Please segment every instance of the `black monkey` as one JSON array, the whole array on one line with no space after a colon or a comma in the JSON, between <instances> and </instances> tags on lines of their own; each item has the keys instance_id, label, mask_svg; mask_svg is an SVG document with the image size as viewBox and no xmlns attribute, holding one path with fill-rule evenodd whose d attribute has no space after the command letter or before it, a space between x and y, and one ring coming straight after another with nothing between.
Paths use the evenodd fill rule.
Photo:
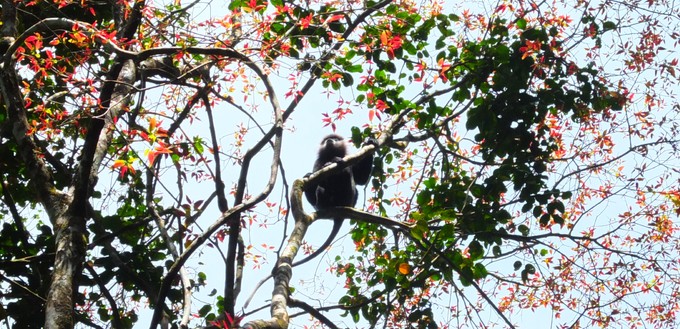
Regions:
<instances>
[{"instance_id":1,"label":"black monkey","mask_svg":"<svg viewBox=\"0 0 680 329\"><path fill-rule=\"evenodd\" d=\"M309 203L313 205L316 210L322 210L334 207L354 207L357 201L358 195L356 185L366 185L371 175L373 158L372 152L353 166L345 167L339 172L329 176L315 184L308 184L305 188L305 195ZM313 171L315 172L328 165L342 162L347 153L345 141L342 136L332 134L325 137L321 142L317 159L314 164ZM343 221L342 217L334 220L333 227L326 241L314 252L306 258L293 264L295 266L302 264L316 257L326 249L337 235ZM377 140L370 138L366 144L377 145Z\"/></svg>"}]
</instances>

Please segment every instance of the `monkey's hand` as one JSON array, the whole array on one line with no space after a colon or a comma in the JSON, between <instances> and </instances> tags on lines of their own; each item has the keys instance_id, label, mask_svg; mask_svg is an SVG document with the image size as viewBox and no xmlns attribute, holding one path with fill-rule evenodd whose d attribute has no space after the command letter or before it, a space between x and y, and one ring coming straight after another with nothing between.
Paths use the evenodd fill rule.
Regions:
<instances>
[{"instance_id":1,"label":"monkey's hand","mask_svg":"<svg viewBox=\"0 0 680 329\"><path fill-rule=\"evenodd\" d=\"M363 142L363 146L370 145L372 145L376 147L377 150L378 144L378 140L373 137L368 137L364 143Z\"/></svg>"},{"instance_id":2,"label":"monkey's hand","mask_svg":"<svg viewBox=\"0 0 680 329\"><path fill-rule=\"evenodd\" d=\"M336 157L332 159L333 160L326 165L330 165L331 163L335 163L339 166L343 166L345 165L345 161L344 158L340 157Z\"/></svg>"}]
</instances>

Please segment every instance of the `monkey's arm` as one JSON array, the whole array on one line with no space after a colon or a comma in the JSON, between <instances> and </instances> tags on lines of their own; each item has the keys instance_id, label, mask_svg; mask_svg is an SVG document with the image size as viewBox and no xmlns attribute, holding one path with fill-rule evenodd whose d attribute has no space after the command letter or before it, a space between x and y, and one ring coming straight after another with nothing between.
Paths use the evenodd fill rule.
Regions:
<instances>
[{"instance_id":1,"label":"monkey's arm","mask_svg":"<svg viewBox=\"0 0 680 329\"><path fill-rule=\"evenodd\" d=\"M315 251L311 254L305 258L299 261L292 264L292 268L293 267L303 264L313 259L319 255L327 249L330 245L337 235L342 225L343 219L334 219L333 227L326 241Z\"/></svg>"},{"instance_id":2,"label":"monkey's arm","mask_svg":"<svg viewBox=\"0 0 680 329\"><path fill-rule=\"evenodd\" d=\"M370 178L372 170L373 164L373 152L362 159L352 167L352 171L355 183L359 185L366 185ZM377 149L378 143L374 138L369 138L364 145L374 145Z\"/></svg>"},{"instance_id":3,"label":"monkey's arm","mask_svg":"<svg viewBox=\"0 0 680 329\"><path fill-rule=\"evenodd\" d=\"M317 190L318 185L317 183L311 184L308 182L305 186L304 192L306 197L308 201L312 206L316 208L317 204L316 192ZM304 177L304 178L308 178L311 174L312 173L307 173Z\"/></svg>"}]
</instances>

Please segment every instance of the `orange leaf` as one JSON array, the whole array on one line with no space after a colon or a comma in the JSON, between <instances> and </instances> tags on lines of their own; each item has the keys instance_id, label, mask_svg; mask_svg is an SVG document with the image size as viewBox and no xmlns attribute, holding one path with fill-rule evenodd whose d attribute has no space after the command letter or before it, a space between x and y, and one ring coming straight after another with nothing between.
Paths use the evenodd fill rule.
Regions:
<instances>
[{"instance_id":1,"label":"orange leaf","mask_svg":"<svg viewBox=\"0 0 680 329\"><path fill-rule=\"evenodd\" d=\"M114 161L114 165L113 163L112 167L114 169L121 167L126 166L126 162L123 160L119 160L121 159Z\"/></svg>"},{"instance_id":2,"label":"orange leaf","mask_svg":"<svg viewBox=\"0 0 680 329\"><path fill-rule=\"evenodd\" d=\"M154 165L156 157L160 154L171 154L172 150L162 145L157 145L154 150L149 151L147 156L149 165L152 166Z\"/></svg>"},{"instance_id":3,"label":"orange leaf","mask_svg":"<svg viewBox=\"0 0 680 329\"><path fill-rule=\"evenodd\" d=\"M388 43L388 33L387 31L383 31L380 36L381 41L382 45L387 45Z\"/></svg>"},{"instance_id":4,"label":"orange leaf","mask_svg":"<svg viewBox=\"0 0 680 329\"><path fill-rule=\"evenodd\" d=\"M339 15L334 15L328 18L325 22L326 23L328 23L336 21L344 17L342 16L344 15L337 14Z\"/></svg>"},{"instance_id":5,"label":"orange leaf","mask_svg":"<svg viewBox=\"0 0 680 329\"><path fill-rule=\"evenodd\" d=\"M149 120L149 132L151 132L155 131L155 129L158 123L155 117L151 117Z\"/></svg>"}]
</instances>

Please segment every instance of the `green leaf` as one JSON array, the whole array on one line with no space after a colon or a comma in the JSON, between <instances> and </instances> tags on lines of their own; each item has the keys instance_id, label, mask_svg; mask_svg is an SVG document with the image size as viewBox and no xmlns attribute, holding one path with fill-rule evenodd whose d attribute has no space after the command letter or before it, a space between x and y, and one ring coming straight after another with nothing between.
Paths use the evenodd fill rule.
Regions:
<instances>
[{"instance_id":1,"label":"green leaf","mask_svg":"<svg viewBox=\"0 0 680 329\"><path fill-rule=\"evenodd\" d=\"M529 228L525 225L523 224L518 226L518 231L524 236L528 236L529 234Z\"/></svg>"},{"instance_id":2,"label":"green leaf","mask_svg":"<svg viewBox=\"0 0 680 329\"><path fill-rule=\"evenodd\" d=\"M615 23L611 21L607 21L603 23L603 27L604 31L615 30L617 27L616 23Z\"/></svg>"},{"instance_id":3,"label":"green leaf","mask_svg":"<svg viewBox=\"0 0 680 329\"><path fill-rule=\"evenodd\" d=\"M205 305L199 309L198 313L201 317L205 317L212 309L212 306L208 304Z\"/></svg>"},{"instance_id":4,"label":"green leaf","mask_svg":"<svg viewBox=\"0 0 680 329\"><path fill-rule=\"evenodd\" d=\"M346 67L345 68L346 70L351 73L359 73L363 72L363 66L361 65L354 65Z\"/></svg>"},{"instance_id":5,"label":"green leaf","mask_svg":"<svg viewBox=\"0 0 680 329\"><path fill-rule=\"evenodd\" d=\"M342 76L342 83L344 87L350 87L353 85L354 81L352 75L347 73L343 73Z\"/></svg>"},{"instance_id":6,"label":"green leaf","mask_svg":"<svg viewBox=\"0 0 680 329\"><path fill-rule=\"evenodd\" d=\"M476 263L478 264L475 264L473 269L474 277L477 280L485 278L488 274L488 272L485 266L480 263Z\"/></svg>"},{"instance_id":7,"label":"green leaf","mask_svg":"<svg viewBox=\"0 0 680 329\"><path fill-rule=\"evenodd\" d=\"M502 253L500 246L496 246L498 245L494 246L493 245L492 252L495 257L499 257Z\"/></svg>"},{"instance_id":8,"label":"green leaf","mask_svg":"<svg viewBox=\"0 0 680 329\"><path fill-rule=\"evenodd\" d=\"M468 246L468 250L470 254L470 259L475 260L481 259L483 255L484 251L484 249L481 244L477 240L473 240Z\"/></svg>"},{"instance_id":9,"label":"green leaf","mask_svg":"<svg viewBox=\"0 0 680 329\"><path fill-rule=\"evenodd\" d=\"M513 265L514 270L516 271L520 269L522 265L522 262L520 261L515 261Z\"/></svg>"},{"instance_id":10,"label":"green leaf","mask_svg":"<svg viewBox=\"0 0 680 329\"><path fill-rule=\"evenodd\" d=\"M526 29L527 23L527 21L525 19L521 18L517 20L516 24L519 29L522 30Z\"/></svg>"}]
</instances>

